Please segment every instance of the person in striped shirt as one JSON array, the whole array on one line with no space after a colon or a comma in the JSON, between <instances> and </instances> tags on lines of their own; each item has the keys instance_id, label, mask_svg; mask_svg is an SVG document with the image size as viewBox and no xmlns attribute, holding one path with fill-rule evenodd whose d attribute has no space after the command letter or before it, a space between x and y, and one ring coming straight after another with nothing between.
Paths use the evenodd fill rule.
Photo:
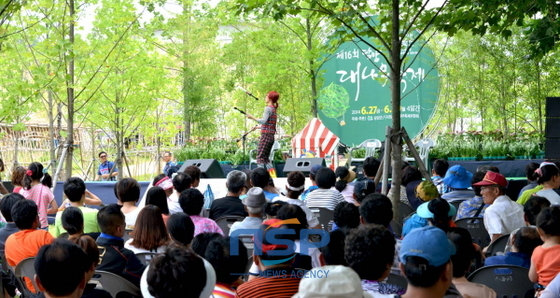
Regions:
<instances>
[{"instance_id":1,"label":"person in striped shirt","mask_svg":"<svg viewBox=\"0 0 560 298\"><path fill-rule=\"evenodd\" d=\"M333 170L327 167L322 167L317 173L315 180L319 189L316 190L308 194L305 202L308 208L325 208L333 211L338 203L345 201L342 195L337 189L332 189L336 183L336 176Z\"/></svg>"}]
</instances>

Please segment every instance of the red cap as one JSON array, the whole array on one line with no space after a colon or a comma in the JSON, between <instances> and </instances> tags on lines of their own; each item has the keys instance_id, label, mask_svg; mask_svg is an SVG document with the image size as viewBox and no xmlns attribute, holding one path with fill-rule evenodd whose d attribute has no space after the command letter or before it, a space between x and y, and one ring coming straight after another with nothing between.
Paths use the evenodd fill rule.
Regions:
<instances>
[{"instance_id":1,"label":"red cap","mask_svg":"<svg viewBox=\"0 0 560 298\"><path fill-rule=\"evenodd\" d=\"M507 182L506 178L502 175L501 174L490 171L488 171L485 175L482 181L481 181L477 183L473 184L473 186L483 186L498 185L503 187L507 187Z\"/></svg>"}]
</instances>

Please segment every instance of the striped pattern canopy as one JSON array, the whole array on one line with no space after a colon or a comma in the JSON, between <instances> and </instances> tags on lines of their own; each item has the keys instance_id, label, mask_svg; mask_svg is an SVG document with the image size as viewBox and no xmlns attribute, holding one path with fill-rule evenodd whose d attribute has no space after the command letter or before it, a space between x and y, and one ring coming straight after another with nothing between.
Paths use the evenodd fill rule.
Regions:
<instances>
[{"instance_id":1,"label":"striped pattern canopy","mask_svg":"<svg viewBox=\"0 0 560 298\"><path fill-rule=\"evenodd\" d=\"M293 157L301 157L302 149L311 150L316 152L316 157L324 158L327 155L331 155L340 141L339 137L334 134L326 127L323 124L319 119L313 118L305 127L305 128L296 135L292 140Z\"/></svg>"}]
</instances>

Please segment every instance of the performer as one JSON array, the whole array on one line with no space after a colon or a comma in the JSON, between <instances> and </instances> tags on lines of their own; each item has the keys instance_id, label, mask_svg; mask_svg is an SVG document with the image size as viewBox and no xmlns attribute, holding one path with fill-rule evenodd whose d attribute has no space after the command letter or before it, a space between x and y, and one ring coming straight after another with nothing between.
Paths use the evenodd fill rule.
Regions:
<instances>
[{"instance_id":1,"label":"performer","mask_svg":"<svg viewBox=\"0 0 560 298\"><path fill-rule=\"evenodd\" d=\"M262 120L258 119L249 114L245 114L247 118L257 121L261 126L261 135L257 152L257 163L259 167L266 167L272 177L276 179L276 172L269 158L271 150L275 140L274 136L276 132L277 114L276 112L278 107L279 94L275 91L269 91L265 100L267 105L265 108Z\"/></svg>"}]
</instances>

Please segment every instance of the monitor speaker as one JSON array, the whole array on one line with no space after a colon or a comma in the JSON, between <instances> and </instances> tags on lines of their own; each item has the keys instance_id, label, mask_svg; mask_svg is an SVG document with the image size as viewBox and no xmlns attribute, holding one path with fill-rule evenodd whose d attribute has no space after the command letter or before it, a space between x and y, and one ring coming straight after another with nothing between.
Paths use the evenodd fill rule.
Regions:
<instances>
[{"instance_id":1,"label":"monitor speaker","mask_svg":"<svg viewBox=\"0 0 560 298\"><path fill-rule=\"evenodd\" d=\"M560 150L558 149L560 145L560 97L546 97L545 138L545 159L552 160L556 160L560 159Z\"/></svg>"},{"instance_id":2,"label":"monitor speaker","mask_svg":"<svg viewBox=\"0 0 560 298\"><path fill-rule=\"evenodd\" d=\"M181 167L178 172L183 172L189 166L194 165L198 167L201 171L201 178L224 178L224 173L218 161L214 159L199 159L195 160L186 160Z\"/></svg>"},{"instance_id":3,"label":"monitor speaker","mask_svg":"<svg viewBox=\"0 0 560 298\"><path fill-rule=\"evenodd\" d=\"M288 173L294 171L299 171L305 174L309 174L311 168L315 165L319 165L326 166L325 158L287 158L283 171L284 173Z\"/></svg>"}]
</instances>

